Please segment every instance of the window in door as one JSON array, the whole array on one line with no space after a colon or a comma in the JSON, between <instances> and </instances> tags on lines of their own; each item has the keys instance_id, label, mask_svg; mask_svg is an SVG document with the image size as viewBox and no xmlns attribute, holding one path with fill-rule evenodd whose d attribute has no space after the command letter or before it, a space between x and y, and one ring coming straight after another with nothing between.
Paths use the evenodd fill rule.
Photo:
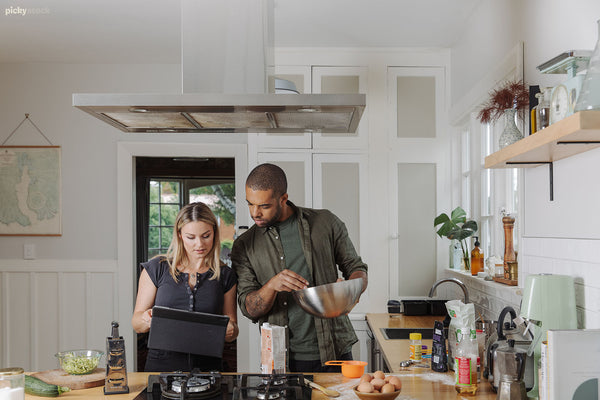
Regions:
<instances>
[{"instance_id":1,"label":"window in door","mask_svg":"<svg viewBox=\"0 0 600 400\"><path fill-rule=\"evenodd\" d=\"M166 253L171 242L177 214L184 205L194 202L202 202L208 205L215 215L219 226L221 245L221 258L226 264L230 264L229 256L233 242L235 231L235 183L211 179L197 179L193 178L177 179L168 179L150 178L149 183L149 191L150 195L148 225L148 259L157 255Z\"/></svg>"}]
</instances>

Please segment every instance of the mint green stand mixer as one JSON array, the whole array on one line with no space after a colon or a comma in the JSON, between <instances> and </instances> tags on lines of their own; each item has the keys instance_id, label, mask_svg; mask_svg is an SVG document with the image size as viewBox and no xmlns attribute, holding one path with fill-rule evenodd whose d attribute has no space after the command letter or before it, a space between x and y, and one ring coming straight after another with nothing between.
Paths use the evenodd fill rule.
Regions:
<instances>
[{"instance_id":1,"label":"mint green stand mixer","mask_svg":"<svg viewBox=\"0 0 600 400\"><path fill-rule=\"evenodd\" d=\"M529 322L529 327L533 332L534 338L528 351L529 355L534 354L534 363L537 370L539 364L541 349L541 342L547 340L547 329L577 329L577 320L574 283L573 277L564 275L544 274L534 274L527 276L519 315ZM526 394L531 398L539 397L538 384L538 374L535 373L535 386Z\"/></svg>"}]
</instances>

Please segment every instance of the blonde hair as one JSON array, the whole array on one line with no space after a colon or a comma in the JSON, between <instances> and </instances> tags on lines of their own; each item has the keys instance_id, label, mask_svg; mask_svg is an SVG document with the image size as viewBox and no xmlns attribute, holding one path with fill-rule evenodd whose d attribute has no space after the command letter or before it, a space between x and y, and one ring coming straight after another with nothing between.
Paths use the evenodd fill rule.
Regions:
<instances>
[{"instance_id":1,"label":"blonde hair","mask_svg":"<svg viewBox=\"0 0 600 400\"><path fill-rule=\"evenodd\" d=\"M213 246L207 254L204 261L212 272L211 280L219 279L222 263L220 259L220 249L221 247L219 229L216 217L207 205L201 202L195 202L184 206L179 212L176 218L171 242L166 254L163 256L169 264L171 277L177 282L180 273L177 269L177 265L184 265L188 263L189 259L184 247L183 241L180 236L181 230L183 226L191 222L203 222L213 226Z\"/></svg>"}]
</instances>

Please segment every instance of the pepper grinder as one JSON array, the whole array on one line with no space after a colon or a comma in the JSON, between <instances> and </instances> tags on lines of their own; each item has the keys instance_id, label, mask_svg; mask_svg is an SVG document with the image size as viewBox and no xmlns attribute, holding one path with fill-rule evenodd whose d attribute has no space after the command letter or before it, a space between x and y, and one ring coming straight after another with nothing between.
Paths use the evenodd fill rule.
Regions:
<instances>
[{"instance_id":1,"label":"pepper grinder","mask_svg":"<svg viewBox=\"0 0 600 400\"><path fill-rule=\"evenodd\" d=\"M505 238L504 243L505 247L504 254L504 279L511 279L509 269L509 263L516 262L516 255L514 250L513 241L513 233L515 218L509 215L502 217L502 219L504 230L504 236Z\"/></svg>"},{"instance_id":2,"label":"pepper grinder","mask_svg":"<svg viewBox=\"0 0 600 400\"><path fill-rule=\"evenodd\" d=\"M120 336L119 337L118 322L114 321L111 324L112 328L111 337L108 337L106 341L107 349L107 359L106 374L104 390L104 395L129 393L129 388L127 384L127 379L124 338Z\"/></svg>"}]
</instances>

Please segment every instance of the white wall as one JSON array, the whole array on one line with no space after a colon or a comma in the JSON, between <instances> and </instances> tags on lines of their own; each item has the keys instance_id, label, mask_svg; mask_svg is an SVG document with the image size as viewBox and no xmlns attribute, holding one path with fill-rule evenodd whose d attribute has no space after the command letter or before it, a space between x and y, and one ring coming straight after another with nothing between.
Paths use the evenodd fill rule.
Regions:
<instances>
[{"instance_id":1,"label":"white wall","mask_svg":"<svg viewBox=\"0 0 600 400\"><path fill-rule=\"evenodd\" d=\"M116 229L117 225L116 166L116 141L132 137L96 119L72 106L72 94L90 92L180 92L180 76L179 65L91 65L44 64L0 64L0 144L21 121L26 113L53 144L62 147L62 237L1 237L0 242L0 259L23 259L23 243L35 244L37 259L117 259ZM5 145L47 145L47 141L28 123L24 123Z\"/></svg>"},{"instance_id":2,"label":"white wall","mask_svg":"<svg viewBox=\"0 0 600 400\"><path fill-rule=\"evenodd\" d=\"M571 275L575 277L579 327L600 328L600 316L597 305L600 298L600 213L597 208L600 203L600 182L592 178L600 166L600 151L595 150L554 163L554 201L550 202L548 196L548 167L525 169L524 177L523 240L519 256L520 286L529 273L551 273ZM598 37L596 20L600 19L600 2L593 0L579 0L567 2L556 0L503 1L481 2L466 27L464 36L452 50L452 71L453 103L459 103L462 97L520 41L524 42L524 75L526 83L551 86L564 79L566 75L542 75L535 67L568 49L593 49Z\"/></svg>"}]
</instances>

